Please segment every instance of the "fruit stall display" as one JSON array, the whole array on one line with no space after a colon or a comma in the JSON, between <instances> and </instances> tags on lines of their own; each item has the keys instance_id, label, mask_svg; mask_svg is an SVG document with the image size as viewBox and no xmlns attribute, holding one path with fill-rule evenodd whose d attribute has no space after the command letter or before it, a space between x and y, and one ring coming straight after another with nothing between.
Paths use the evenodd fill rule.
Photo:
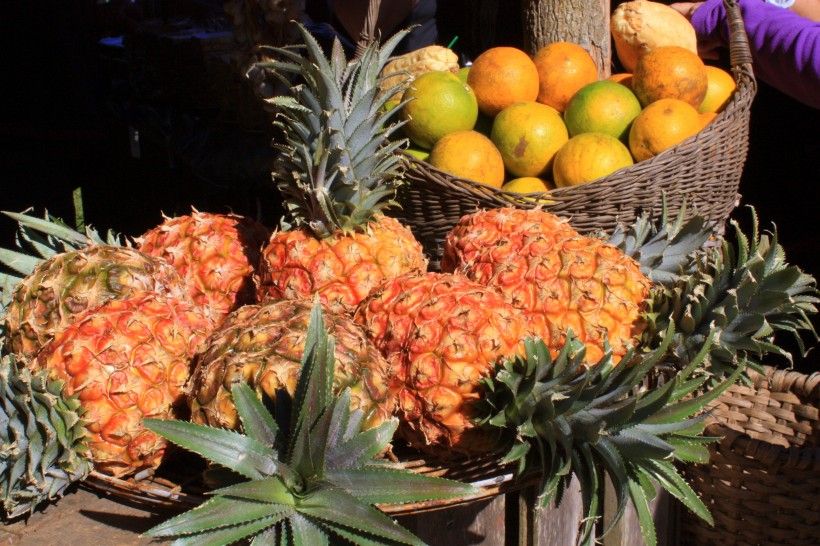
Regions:
<instances>
[{"instance_id":1,"label":"fruit stall display","mask_svg":"<svg viewBox=\"0 0 820 546\"><path fill-rule=\"evenodd\" d=\"M287 209L280 226L265 226L247 217L196 211L168 219L137 237L75 230L48 214L6 213L19 223L16 249L0 249L2 319L0 496L6 518L24 517L45 502L57 501L71 483L81 481L146 497L159 485L170 484L165 502L189 510L149 530L149 537L176 538L175 544L228 544L248 538L259 544L422 544L389 515L482 500L510 488L535 487L539 510L563 499L578 482L582 507L578 542L590 544L613 527L629 506L637 512L645 544L657 543L649 503L659 486L704 521L713 521L707 507L682 476L676 463L709 461L703 409L770 356L787 354L779 345L783 335L817 337L809 319L818 301L815 280L787 262L775 236L759 232L753 210L753 232L746 234L735 224L724 233L697 211L673 205L607 231L580 233L568 220L539 207L492 207L463 215L445 236L439 272L410 228L394 216L397 192L406 185L402 130L404 80L384 71L404 31L348 60L337 46L327 55L301 26L303 45L272 48L261 67L288 85L292 94L270 98L283 138L274 143L280 154L272 175ZM615 515L604 527L602 493L608 480L614 489Z\"/></svg>"}]
</instances>

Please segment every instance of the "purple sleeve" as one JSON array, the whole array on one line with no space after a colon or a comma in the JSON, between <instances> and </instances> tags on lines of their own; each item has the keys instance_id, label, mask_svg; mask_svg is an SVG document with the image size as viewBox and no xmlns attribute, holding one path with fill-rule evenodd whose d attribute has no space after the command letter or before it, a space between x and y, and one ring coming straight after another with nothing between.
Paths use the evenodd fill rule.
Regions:
<instances>
[{"instance_id":1,"label":"purple sleeve","mask_svg":"<svg viewBox=\"0 0 820 546\"><path fill-rule=\"evenodd\" d=\"M748 36L753 60L753 69L757 78L811 107L820 109L820 24L789 11L758 0L739 0L741 13ZM691 20L700 41L716 40L728 47L729 30L723 0L707 0L693 14Z\"/></svg>"}]
</instances>

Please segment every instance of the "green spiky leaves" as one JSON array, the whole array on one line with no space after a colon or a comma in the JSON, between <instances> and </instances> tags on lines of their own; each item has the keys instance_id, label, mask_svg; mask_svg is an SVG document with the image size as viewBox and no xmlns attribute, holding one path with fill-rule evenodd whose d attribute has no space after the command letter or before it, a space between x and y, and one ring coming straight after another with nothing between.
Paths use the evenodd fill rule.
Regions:
<instances>
[{"instance_id":1,"label":"green spiky leaves","mask_svg":"<svg viewBox=\"0 0 820 546\"><path fill-rule=\"evenodd\" d=\"M86 477L91 469L91 463L85 455L87 449L83 443L86 432L79 401L75 398L62 398L60 382L49 380L45 370L32 375L23 363L18 363L13 355L6 355L0 361L0 497L5 517L12 519L32 512L39 503L60 498L69 485Z\"/></svg>"},{"instance_id":2,"label":"green spiky leaves","mask_svg":"<svg viewBox=\"0 0 820 546\"><path fill-rule=\"evenodd\" d=\"M381 46L376 42L368 47L360 57L348 62L339 43L335 43L328 59L313 36L300 24L304 45L267 49L276 60L255 65L269 72L293 92L291 96L276 96L267 101L280 111L275 125L283 130L284 142L273 143L282 154L273 176L284 198L291 224L308 227L320 238L339 230L347 232L359 229L377 212L392 205L399 179L400 160L396 152L403 141L388 142L388 137L401 125L390 122L399 110L384 107L400 90L400 84L381 95L379 91L380 74L394 48L407 32L402 30Z\"/></svg>"},{"instance_id":3,"label":"green spiky leaves","mask_svg":"<svg viewBox=\"0 0 820 546\"><path fill-rule=\"evenodd\" d=\"M743 368L739 368L724 383L696 397L691 394L702 387L706 378L693 375L700 361L708 352L710 340L691 364L664 383L651 385L660 379L654 370L667 349L665 345L639 357L631 350L616 367L609 352L596 366L588 368L583 365L584 345L569 334L561 352L553 358L542 340L525 340L525 355L505 362L494 377L484 380L487 388L482 424L502 428L510 437L510 446L504 462L517 462L519 476L535 472L540 476L540 506L545 506L553 500L559 503L573 475L580 480L584 514L582 540L593 540L593 530L601 513L601 495L605 474L613 481L618 500L618 509L612 525L620 518L629 501L636 507L646 544L655 545L654 526L647 503L654 495L654 483L658 483L699 516L711 522L708 510L674 468L674 460L708 462L708 452L705 446L711 439L700 436L704 428L702 409L736 380Z\"/></svg>"},{"instance_id":4,"label":"green spiky leaves","mask_svg":"<svg viewBox=\"0 0 820 546\"><path fill-rule=\"evenodd\" d=\"M815 279L786 262L784 250L778 243L776 230L770 234L760 234L755 210L750 208L752 234L746 235L737 223L733 221L734 241L725 240L697 257L694 272L667 286L656 286L649 300L650 307L646 314L648 326L643 339L645 345L651 346L664 337L669 324L676 324L675 335L669 348L682 367L691 361L709 335L714 332L715 343L703 363L703 372L719 379L733 372L740 363L748 360L749 366L760 371L763 357L772 354L781 356L791 362L792 355L777 344L777 333L792 335L803 355L805 351L801 334L809 333L817 341L817 334L808 316L817 312L818 294Z\"/></svg>"},{"instance_id":5,"label":"green spiky leaves","mask_svg":"<svg viewBox=\"0 0 820 546\"><path fill-rule=\"evenodd\" d=\"M364 432L360 430L363 414L358 410L351 412L348 389L336 399L332 394L334 344L324 329L320 307L316 304L312 313L298 386L292 403L289 422L277 422L245 383L238 383L231 391L246 434L181 422L154 420L144 421L147 427L174 442L236 472L247 480L212 491L213 498L197 508L154 527L147 534L153 537L176 537L175 545L221 545L256 536L253 544L320 545L343 541L365 545L388 544L423 544L373 505L399 503L469 496L477 492L472 486L404 471L376 458L389 444L397 425L393 420ZM281 421L283 412L276 412Z\"/></svg>"}]
</instances>

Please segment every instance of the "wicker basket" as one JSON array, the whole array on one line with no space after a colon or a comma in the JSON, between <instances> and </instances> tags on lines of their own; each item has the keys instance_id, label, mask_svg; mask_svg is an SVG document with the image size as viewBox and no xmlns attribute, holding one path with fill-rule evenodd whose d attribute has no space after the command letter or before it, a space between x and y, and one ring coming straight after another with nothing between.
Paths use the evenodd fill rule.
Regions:
<instances>
[{"instance_id":1,"label":"wicker basket","mask_svg":"<svg viewBox=\"0 0 820 546\"><path fill-rule=\"evenodd\" d=\"M682 515L682 535L688 544L730 546L768 545L779 546L820 544L820 372L809 375L766 367L766 376L753 373L754 386L735 385L717 400L706 434L724 437L720 442L712 446L710 464L683 466L684 476L711 510L716 525L712 528L689 512Z\"/></svg>"},{"instance_id":2,"label":"wicker basket","mask_svg":"<svg viewBox=\"0 0 820 546\"><path fill-rule=\"evenodd\" d=\"M757 88L752 69L752 59L737 0L724 0L732 31L730 49L730 62L737 84L737 90L727 107L712 123L696 135L650 159L587 184L553 190L548 197L555 203L543 206L546 210L567 218L578 231L586 233L602 229L610 231L619 223L631 223L643 210L660 211L665 194L669 206L678 207L685 201L694 205L699 213L709 218L719 231L739 201L738 188L747 153L750 107ZM437 269L445 235L463 215L482 209L510 206L532 209L543 195L505 192L474 181L456 178L406 154L408 184L401 188L398 200L402 207L391 213L410 227L431 259L430 268Z\"/></svg>"}]
</instances>

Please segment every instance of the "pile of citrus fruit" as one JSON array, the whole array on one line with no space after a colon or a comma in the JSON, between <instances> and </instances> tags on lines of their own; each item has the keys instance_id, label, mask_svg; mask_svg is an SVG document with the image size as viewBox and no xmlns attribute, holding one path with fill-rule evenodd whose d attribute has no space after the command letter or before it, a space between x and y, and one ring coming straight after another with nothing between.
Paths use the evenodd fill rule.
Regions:
<instances>
[{"instance_id":1,"label":"pile of citrus fruit","mask_svg":"<svg viewBox=\"0 0 820 546\"><path fill-rule=\"evenodd\" d=\"M515 47L494 47L480 54L470 66L453 71L433 71L416 76L404 93L400 118L405 122L404 133L411 143L410 152L444 172L506 190L527 193L545 192L553 188L586 183L652 157L700 131L725 108L735 90L735 79L723 69L706 65L690 48L666 44L642 53L631 72L618 73L601 80L594 60L582 46L567 42L555 42L544 47L531 56Z\"/></svg>"}]
</instances>

